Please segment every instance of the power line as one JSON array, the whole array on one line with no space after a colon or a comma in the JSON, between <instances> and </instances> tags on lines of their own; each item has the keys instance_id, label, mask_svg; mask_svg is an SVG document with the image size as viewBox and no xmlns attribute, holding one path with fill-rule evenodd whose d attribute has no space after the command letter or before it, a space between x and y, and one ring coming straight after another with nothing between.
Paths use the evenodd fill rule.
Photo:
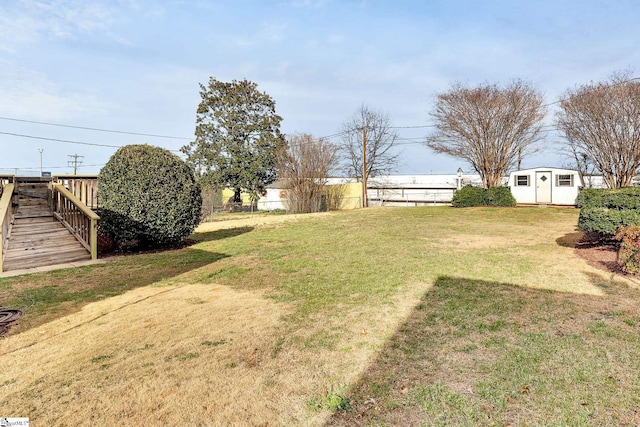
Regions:
<instances>
[{"instance_id":1,"label":"power line","mask_svg":"<svg viewBox=\"0 0 640 427\"><path fill-rule=\"evenodd\" d=\"M0 167L0 170L26 170L35 171L39 170L39 166L30 166L28 167ZM69 168L69 165L63 166L51 166L43 165L43 168L47 169L65 169ZM78 168L98 167L102 167L106 165L104 164L94 164L90 165L86 165L78 166Z\"/></svg>"},{"instance_id":2,"label":"power line","mask_svg":"<svg viewBox=\"0 0 640 427\"><path fill-rule=\"evenodd\" d=\"M631 81L640 80L640 77L633 77L628 79L611 84L607 85L607 86L611 87L615 87L624 84L631 82ZM558 104L564 101L564 100L565 99L561 98L557 100L546 104L542 104L541 107L547 107L553 105ZM583 94L577 93L569 97L569 98L577 96L581 96ZM581 86L584 88L591 89L586 85Z\"/></svg>"},{"instance_id":3,"label":"power line","mask_svg":"<svg viewBox=\"0 0 640 427\"><path fill-rule=\"evenodd\" d=\"M36 124L60 127L77 129L111 133L131 135L152 137L159 138L171 139L184 140L191 140L194 138L179 137L175 136L161 135L157 134L141 133L136 132L107 129L62 124L29 120L5 117L0 117L0 120L3 120L19 122Z\"/></svg>"},{"instance_id":4,"label":"power line","mask_svg":"<svg viewBox=\"0 0 640 427\"><path fill-rule=\"evenodd\" d=\"M411 126L389 126L389 129L403 129L422 128L429 128L436 127L436 125L415 125Z\"/></svg>"},{"instance_id":5,"label":"power line","mask_svg":"<svg viewBox=\"0 0 640 427\"><path fill-rule=\"evenodd\" d=\"M76 141L61 139L42 137L31 135L20 134L0 131L0 135L5 135L32 139L48 141L57 142L90 146L104 147L111 148L120 148L123 146L105 144L93 143L80 141ZM172 152L180 153L180 150L168 150Z\"/></svg>"},{"instance_id":6,"label":"power line","mask_svg":"<svg viewBox=\"0 0 640 427\"><path fill-rule=\"evenodd\" d=\"M317 139L330 139L335 137L340 136L356 131L360 131L360 129L352 129L354 130L348 129L350 130L345 130L337 133L325 136L323 136Z\"/></svg>"}]
</instances>

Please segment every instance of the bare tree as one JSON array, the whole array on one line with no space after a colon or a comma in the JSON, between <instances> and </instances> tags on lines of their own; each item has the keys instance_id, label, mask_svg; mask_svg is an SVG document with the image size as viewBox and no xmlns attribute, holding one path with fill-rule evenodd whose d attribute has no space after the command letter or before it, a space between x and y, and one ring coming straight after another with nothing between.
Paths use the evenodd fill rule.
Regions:
<instances>
[{"instance_id":1,"label":"bare tree","mask_svg":"<svg viewBox=\"0 0 640 427\"><path fill-rule=\"evenodd\" d=\"M577 147L571 146L570 160L563 166L568 169L573 169L577 170L583 183L585 188L592 188L594 185L594 176L597 172L597 167L591 159L588 154L577 150Z\"/></svg>"},{"instance_id":2,"label":"bare tree","mask_svg":"<svg viewBox=\"0 0 640 427\"><path fill-rule=\"evenodd\" d=\"M295 134L288 137L286 149L281 151L278 157L278 163L279 176L288 192L288 210L295 213L317 212L323 210L327 195L325 189L328 176L335 170L339 162L338 149L336 145L330 143L323 139L315 139L309 134Z\"/></svg>"},{"instance_id":3,"label":"bare tree","mask_svg":"<svg viewBox=\"0 0 640 427\"><path fill-rule=\"evenodd\" d=\"M521 81L516 81L503 88L496 85L485 84L471 89L457 82L448 92L438 94L434 110L430 114L435 121L436 132L427 139L426 145L434 151L467 161L480 175L485 188L499 186L503 178L514 164L533 151L535 143L542 138L541 122L545 115L545 110L542 104L542 96L536 89Z\"/></svg>"},{"instance_id":4,"label":"bare tree","mask_svg":"<svg viewBox=\"0 0 640 427\"><path fill-rule=\"evenodd\" d=\"M364 142L366 144L366 178L389 174L396 167L398 156L392 149L398 138L397 134L393 131L390 120L387 114L374 110L363 104L351 118L343 124L343 133L342 142L340 147L346 161L344 170L348 175L356 178L359 183L363 181Z\"/></svg>"},{"instance_id":5,"label":"bare tree","mask_svg":"<svg viewBox=\"0 0 640 427\"><path fill-rule=\"evenodd\" d=\"M619 73L612 76L609 81L588 84L569 91L562 97L560 105L562 110L556 118L559 129L565 134L568 147L573 153L582 153L587 161L591 161L602 174L606 185L612 189L631 186L633 177L640 166L640 82L630 80L629 73Z\"/></svg>"}]
</instances>

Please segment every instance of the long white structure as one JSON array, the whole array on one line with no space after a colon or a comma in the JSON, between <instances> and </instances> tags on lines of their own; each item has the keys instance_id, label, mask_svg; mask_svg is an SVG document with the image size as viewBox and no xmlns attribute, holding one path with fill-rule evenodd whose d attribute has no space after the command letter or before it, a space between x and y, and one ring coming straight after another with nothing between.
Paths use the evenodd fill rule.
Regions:
<instances>
[{"instance_id":1,"label":"long white structure","mask_svg":"<svg viewBox=\"0 0 640 427\"><path fill-rule=\"evenodd\" d=\"M569 169L539 167L536 168L514 171L510 173L508 183L511 191L518 204L561 205L576 205L576 200L579 192L584 186L578 171Z\"/></svg>"}]
</instances>

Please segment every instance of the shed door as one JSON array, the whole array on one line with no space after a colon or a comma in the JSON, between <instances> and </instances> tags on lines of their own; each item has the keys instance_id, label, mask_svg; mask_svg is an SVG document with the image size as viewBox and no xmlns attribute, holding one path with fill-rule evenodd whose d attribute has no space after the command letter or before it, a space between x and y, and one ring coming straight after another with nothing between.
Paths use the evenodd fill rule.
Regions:
<instances>
[{"instance_id":1,"label":"shed door","mask_svg":"<svg viewBox=\"0 0 640 427\"><path fill-rule=\"evenodd\" d=\"M551 203L552 177L550 170L543 172L536 172L536 203Z\"/></svg>"}]
</instances>

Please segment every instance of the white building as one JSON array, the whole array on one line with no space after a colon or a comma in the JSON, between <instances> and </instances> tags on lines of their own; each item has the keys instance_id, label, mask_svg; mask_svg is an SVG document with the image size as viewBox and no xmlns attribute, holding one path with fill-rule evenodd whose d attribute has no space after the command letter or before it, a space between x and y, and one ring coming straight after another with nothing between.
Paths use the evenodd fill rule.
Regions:
<instances>
[{"instance_id":1,"label":"white building","mask_svg":"<svg viewBox=\"0 0 640 427\"><path fill-rule=\"evenodd\" d=\"M511 172L509 176L508 185L515 199L518 204L541 204L564 205L576 205L576 201L579 191L584 185L577 170L540 167Z\"/></svg>"},{"instance_id":2,"label":"white building","mask_svg":"<svg viewBox=\"0 0 640 427\"><path fill-rule=\"evenodd\" d=\"M456 189L465 185L482 185L479 175L473 174L442 174L440 175L393 175L373 177L368 180L367 191L369 206L419 206L449 204Z\"/></svg>"}]
</instances>

